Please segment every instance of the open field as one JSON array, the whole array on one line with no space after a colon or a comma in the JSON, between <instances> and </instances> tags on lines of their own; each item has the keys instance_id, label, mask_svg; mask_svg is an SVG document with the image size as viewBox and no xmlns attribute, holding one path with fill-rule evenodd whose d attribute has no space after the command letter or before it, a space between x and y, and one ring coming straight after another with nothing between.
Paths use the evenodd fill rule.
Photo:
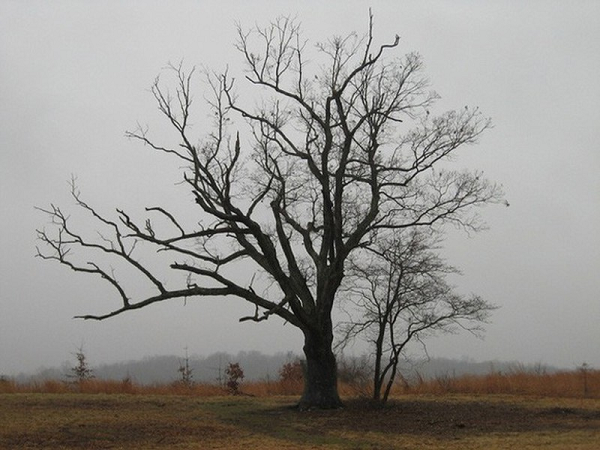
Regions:
<instances>
[{"instance_id":1,"label":"open field","mask_svg":"<svg viewBox=\"0 0 600 450\"><path fill-rule=\"evenodd\" d=\"M221 387L209 384L184 385L180 383L157 385L140 385L129 380L115 381L91 379L80 383L68 383L52 380L22 384L6 379L0 381L0 449L315 449L589 449L600 449L600 371L577 371L549 374L514 371L506 373L492 373L482 376L450 377L442 374L434 379L400 383L396 386L393 399L386 408L376 408L360 397L368 393L362 384L340 382L340 392L345 400L346 408L333 411L298 411L292 407L298 399L302 388L302 380L243 383L241 390L244 395L231 396Z\"/></svg>"},{"instance_id":2,"label":"open field","mask_svg":"<svg viewBox=\"0 0 600 450\"><path fill-rule=\"evenodd\" d=\"M297 396L273 396L269 397L96 394L0 394L0 449L263 449L492 449L598 449L600 441L600 400L526 397L499 395L410 395L398 397L385 409L374 408L364 401L348 400L343 410L300 412L292 408Z\"/></svg>"}]
</instances>

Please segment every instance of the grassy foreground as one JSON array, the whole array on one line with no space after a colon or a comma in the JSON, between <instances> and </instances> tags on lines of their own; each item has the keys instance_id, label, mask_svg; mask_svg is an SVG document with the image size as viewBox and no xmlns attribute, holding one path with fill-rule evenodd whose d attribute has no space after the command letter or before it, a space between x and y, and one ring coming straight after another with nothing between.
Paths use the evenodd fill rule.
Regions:
<instances>
[{"instance_id":1,"label":"grassy foreground","mask_svg":"<svg viewBox=\"0 0 600 450\"><path fill-rule=\"evenodd\" d=\"M299 412L291 408L298 396L271 396L267 397L221 396L210 397L165 395L11 393L0 395L0 449L309 449L591 449L598 449L600 444L600 399L582 399L524 397L504 395L406 395L395 399L386 409L373 408L363 401L347 400L343 410Z\"/></svg>"}]
</instances>

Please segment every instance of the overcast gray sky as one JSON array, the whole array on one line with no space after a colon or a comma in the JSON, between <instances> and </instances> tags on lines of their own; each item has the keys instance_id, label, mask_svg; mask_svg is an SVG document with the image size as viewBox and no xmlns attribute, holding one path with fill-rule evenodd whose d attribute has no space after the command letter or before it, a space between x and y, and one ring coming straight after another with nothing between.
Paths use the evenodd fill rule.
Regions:
<instances>
[{"instance_id":1,"label":"overcast gray sky","mask_svg":"<svg viewBox=\"0 0 600 450\"><path fill-rule=\"evenodd\" d=\"M465 273L458 283L461 292L474 292L499 305L483 341L464 334L429 341L431 356L537 362L573 368L585 361L600 369L600 82L600 1L302 1L106 1L0 1L0 329L0 374L11 374L59 364L83 344L92 363L141 358L145 355L194 353L247 350L301 352L300 332L275 320L260 324L238 323L239 316L253 313L252 307L236 299L173 301L101 322L74 320L73 315L108 311L115 301L113 292L97 280L35 258L35 230L47 221L34 207L54 203L71 208L67 180L76 173L85 199L107 212L116 207L152 206L172 193L178 175L153 154L123 136L139 122L155 125L158 117L148 87L168 61L236 70L240 61L233 47L236 20L248 26L282 15L296 14L313 43L334 34L366 31L369 4L375 17L376 37L379 43L401 36L398 54L416 50L422 54L432 86L442 97L439 108L479 107L495 123L476 146L464 150L455 164L484 170L487 177L503 184L510 207L489 207L481 211L491 230L472 236L451 232L444 255Z\"/></svg>"}]
</instances>

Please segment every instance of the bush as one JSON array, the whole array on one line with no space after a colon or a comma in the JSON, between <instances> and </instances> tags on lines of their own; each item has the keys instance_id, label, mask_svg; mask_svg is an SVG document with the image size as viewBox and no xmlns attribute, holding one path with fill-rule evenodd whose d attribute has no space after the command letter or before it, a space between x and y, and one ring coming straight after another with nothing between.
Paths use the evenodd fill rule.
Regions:
<instances>
[{"instance_id":1,"label":"bush","mask_svg":"<svg viewBox=\"0 0 600 450\"><path fill-rule=\"evenodd\" d=\"M297 359L297 360L283 364L279 371L279 378L280 382L285 383L295 383L302 382L304 377L304 366L301 360Z\"/></svg>"},{"instance_id":2,"label":"bush","mask_svg":"<svg viewBox=\"0 0 600 450\"><path fill-rule=\"evenodd\" d=\"M230 363L225 372L228 378L227 379L226 386L229 392L233 395L240 395L239 386L240 382L244 379L244 373L239 363Z\"/></svg>"}]
</instances>

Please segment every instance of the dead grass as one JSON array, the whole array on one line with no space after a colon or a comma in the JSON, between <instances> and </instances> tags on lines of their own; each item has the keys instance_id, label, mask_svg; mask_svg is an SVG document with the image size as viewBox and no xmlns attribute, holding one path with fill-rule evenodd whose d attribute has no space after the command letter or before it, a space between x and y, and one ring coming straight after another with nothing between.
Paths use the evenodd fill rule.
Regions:
<instances>
[{"instance_id":1,"label":"dead grass","mask_svg":"<svg viewBox=\"0 0 600 450\"><path fill-rule=\"evenodd\" d=\"M431 380L422 380L412 385L399 385L396 389L396 394L443 394L452 393L475 394L500 394L545 396L567 398L600 398L600 371L589 370L585 374L580 371L561 372L548 374L544 373L534 373L515 369L506 373L491 373L483 376L469 375L458 377L453 377L445 375L440 375Z\"/></svg>"},{"instance_id":2,"label":"dead grass","mask_svg":"<svg viewBox=\"0 0 600 450\"><path fill-rule=\"evenodd\" d=\"M229 394L227 389L214 384L198 383L188 386L182 383L155 384L143 385L127 381L89 379L81 382L67 382L54 380L26 383L17 383L11 380L4 380L0 382L0 393L34 393L57 394L75 393L92 394L120 394L143 395L182 395L204 397L221 396ZM303 387L302 381L295 382L258 382L242 383L241 388L242 395L264 397L282 395L301 395ZM342 387L342 393L349 390Z\"/></svg>"},{"instance_id":3,"label":"dead grass","mask_svg":"<svg viewBox=\"0 0 600 450\"><path fill-rule=\"evenodd\" d=\"M548 374L513 370L505 373L459 377L439 376L434 379L396 386L392 402L385 408L376 408L363 398L367 393L362 386L342 382L339 389L347 404L343 410L300 412L292 408L302 391L302 381L242 383L240 396L227 395L226 389L210 384L195 384L189 387L181 383L141 385L128 381L87 380L81 383L55 381L21 384L5 379L0 381L0 449L245 449L415 449L597 449L600 441L600 371L579 371Z\"/></svg>"},{"instance_id":4,"label":"dead grass","mask_svg":"<svg viewBox=\"0 0 600 450\"><path fill-rule=\"evenodd\" d=\"M365 401L346 399L346 407L340 410L300 412L290 407L296 402L297 396L273 396L261 397L93 394L70 393L60 394L0 394L0 448L5 449L237 449L451 449L597 449L600 441L600 399L556 399L512 396L412 395L398 397L385 408L375 408Z\"/></svg>"},{"instance_id":5,"label":"dead grass","mask_svg":"<svg viewBox=\"0 0 600 450\"><path fill-rule=\"evenodd\" d=\"M541 396L567 398L600 398L600 371L596 370L563 372L549 374L528 372L524 370L515 369L504 373L496 372L481 376L469 375L458 377L440 375L430 380L419 380L413 383L400 383L392 390L395 396L411 394L425 395L462 394L501 394L525 396ZM214 384L196 383L191 386L187 386L181 383L142 385L126 380L121 381L92 379L77 383L69 383L53 380L21 384L3 378L0 382L0 393L67 393L157 395L185 395L203 397L218 396L228 394L226 389ZM298 396L302 393L303 385L301 380L246 382L241 384L241 392L245 395L263 397L287 395ZM369 397L369 390L361 385L350 383L339 383L339 394L344 397Z\"/></svg>"}]
</instances>

